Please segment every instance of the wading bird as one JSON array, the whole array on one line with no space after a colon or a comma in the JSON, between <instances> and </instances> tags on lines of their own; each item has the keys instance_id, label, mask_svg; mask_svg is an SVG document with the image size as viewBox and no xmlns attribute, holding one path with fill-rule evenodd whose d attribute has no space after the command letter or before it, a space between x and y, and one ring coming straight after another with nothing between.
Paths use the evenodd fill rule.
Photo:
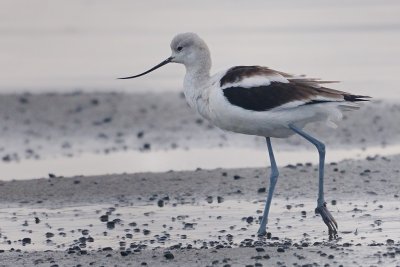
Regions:
<instances>
[{"instance_id":1,"label":"wading bird","mask_svg":"<svg viewBox=\"0 0 400 267\"><path fill-rule=\"evenodd\" d=\"M322 85L333 82L301 76L297 76L260 66L236 66L210 76L211 60L210 52L206 43L196 33L183 33L175 36L170 45L172 52L171 56L156 66L140 74L119 79L129 79L139 77L155 70L169 63L180 63L186 67L186 74L184 78L184 94L189 106L196 110L214 125L222 129L238 133L265 137L271 164L271 169L269 189L262 218L258 232L259 235L265 235L269 211L275 186L279 175L271 143L271 137L278 138L284 138L297 134L304 138L316 146L319 154L319 186L316 213L320 215L328 228L330 239L337 237L337 223L327 208L324 196L324 174L325 144L303 131L306 124L319 121L323 121L332 126L341 119L343 111L359 108L355 102L368 100L368 96L355 95L345 92L327 88Z\"/></svg>"}]
</instances>

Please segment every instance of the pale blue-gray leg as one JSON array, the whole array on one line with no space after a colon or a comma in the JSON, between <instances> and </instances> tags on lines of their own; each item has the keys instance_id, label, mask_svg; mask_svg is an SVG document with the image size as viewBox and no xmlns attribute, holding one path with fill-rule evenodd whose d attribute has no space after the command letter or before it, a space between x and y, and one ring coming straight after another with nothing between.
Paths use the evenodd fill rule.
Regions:
<instances>
[{"instance_id":1,"label":"pale blue-gray leg","mask_svg":"<svg viewBox=\"0 0 400 267\"><path fill-rule=\"evenodd\" d=\"M338 228L337 223L331 214L326 207L326 203L324 199L324 176L325 154L325 145L321 142L305 132L293 125L288 126L295 132L310 142L315 145L319 153L319 190L317 203L317 207L315 211L318 214L320 214L324 222L328 226L329 234L330 239L337 237L337 230Z\"/></svg>"},{"instance_id":2,"label":"pale blue-gray leg","mask_svg":"<svg viewBox=\"0 0 400 267\"><path fill-rule=\"evenodd\" d=\"M259 234L261 236L266 234L266 227L268 220L268 216L271 203L275 186L277 182L279 174L277 166L275 160L272 148L271 141L269 137L266 137L266 139L271 165L270 184L265 206L263 215L258 232L258 236Z\"/></svg>"}]
</instances>

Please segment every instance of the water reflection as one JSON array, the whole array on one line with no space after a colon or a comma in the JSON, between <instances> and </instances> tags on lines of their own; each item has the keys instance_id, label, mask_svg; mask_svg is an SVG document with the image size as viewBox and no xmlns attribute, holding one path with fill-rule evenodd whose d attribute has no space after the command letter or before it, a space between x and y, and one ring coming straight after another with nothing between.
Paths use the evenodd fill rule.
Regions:
<instances>
[{"instance_id":1,"label":"water reflection","mask_svg":"<svg viewBox=\"0 0 400 267\"><path fill-rule=\"evenodd\" d=\"M179 171L182 170L194 170L197 168L209 169L224 168L264 167L270 164L266 152L267 151L241 148L215 148L211 149L198 149L145 152L132 151L124 152L117 152L109 154L85 154L70 158L57 158L41 160L23 160L18 163L14 162L8 163L0 163L1 174L0 180L27 179L47 177L49 173L53 173L59 176L96 175L147 172L163 172L171 170ZM326 158L327 162L339 161L345 159L362 159L367 156L400 154L400 145L387 147L371 147L365 150L353 149L327 150ZM313 150L305 151L276 151L276 158L279 166L283 166L289 164L304 163L308 162L317 163L318 159L318 153Z\"/></svg>"}]
</instances>

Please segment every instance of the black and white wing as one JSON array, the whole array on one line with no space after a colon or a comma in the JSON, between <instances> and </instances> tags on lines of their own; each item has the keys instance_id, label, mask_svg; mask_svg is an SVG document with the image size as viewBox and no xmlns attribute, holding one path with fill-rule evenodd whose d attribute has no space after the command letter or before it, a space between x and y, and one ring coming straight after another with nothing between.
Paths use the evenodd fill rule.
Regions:
<instances>
[{"instance_id":1,"label":"black and white wing","mask_svg":"<svg viewBox=\"0 0 400 267\"><path fill-rule=\"evenodd\" d=\"M259 111L278 110L298 107L304 105L309 105L333 102L348 102L367 101L368 96L353 95L345 92L323 87L322 84L331 83L335 81L323 81L318 79L308 78L301 76L297 76L273 70L266 67L254 66L238 66L230 69L224 74L220 80L220 86L226 99L233 105L252 111Z\"/></svg>"}]
</instances>

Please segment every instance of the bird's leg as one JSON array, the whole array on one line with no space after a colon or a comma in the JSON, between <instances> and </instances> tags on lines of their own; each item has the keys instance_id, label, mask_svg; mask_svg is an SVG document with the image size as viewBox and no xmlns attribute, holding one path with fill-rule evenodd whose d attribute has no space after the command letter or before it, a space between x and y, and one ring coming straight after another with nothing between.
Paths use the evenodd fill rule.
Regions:
<instances>
[{"instance_id":1,"label":"bird's leg","mask_svg":"<svg viewBox=\"0 0 400 267\"><path fill-rule=\"evenodd\" d=\"M318 214L320 214L324 222L327 226L329 231L329 240L337 238L337 231L338 227L337 223L327 208L326 203L324 199L324 176L325 154L325 145L321 142L303 131L295 126L293 125L288 126L295 132L310 142L315 145L319 153L319 190L317 203L317 207L314 211Z\"/></svg>"},{"instance_id":2,"label":"bird's leg","mask_svg":"<svg viewBox=\"0 0 400 267\"><path fill-rule=\"evenodd\" d=\"M271 203L275 186L276 185L279 174L277 166L275 160L272 148L270 137L266 137L266 140L270 159L271 165L270 184L265 206L263 215L258 232L258 236L262 236L266 234L266 227L268 220L268 216Z\"/></svg>"}]
</instances>

